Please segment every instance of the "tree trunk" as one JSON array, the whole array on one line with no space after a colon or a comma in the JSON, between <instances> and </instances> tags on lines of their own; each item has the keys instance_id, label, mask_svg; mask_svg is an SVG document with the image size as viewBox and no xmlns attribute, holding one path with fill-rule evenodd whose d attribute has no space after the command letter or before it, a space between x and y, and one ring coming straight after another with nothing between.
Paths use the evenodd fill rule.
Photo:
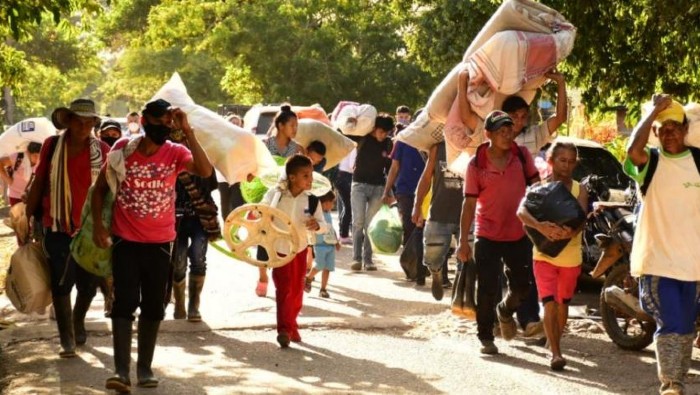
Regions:
<instances>
[{"instance_id":1,"label":"tree trunk","mask_svg":"<svg viewBox=\"0 0 700 395\"><path fill-rule=\"evenodd\" d=\"M6 85L3 89L3 97L5 105L4 112L5 112L4 117L5 124L10 125L15 123L14 117L15 109L15 104L11 89Z\"/></svg>"}]
</instances>

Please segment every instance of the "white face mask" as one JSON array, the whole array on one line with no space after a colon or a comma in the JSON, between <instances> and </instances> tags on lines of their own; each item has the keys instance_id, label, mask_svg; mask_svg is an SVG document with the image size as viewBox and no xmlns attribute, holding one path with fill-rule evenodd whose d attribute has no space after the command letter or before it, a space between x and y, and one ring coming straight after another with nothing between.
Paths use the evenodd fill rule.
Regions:
<instances>
[{"instance_id":1,"label":"white face mask","mask_svg":"<svg viewBox=\"0 0 700 395\"><path fill-rule=\"evenodd\" d=\"M136 122L130 122L128 125L128 129L130 133L138 133L140 130L140 125Z\"/></svg>"}]
</instances>

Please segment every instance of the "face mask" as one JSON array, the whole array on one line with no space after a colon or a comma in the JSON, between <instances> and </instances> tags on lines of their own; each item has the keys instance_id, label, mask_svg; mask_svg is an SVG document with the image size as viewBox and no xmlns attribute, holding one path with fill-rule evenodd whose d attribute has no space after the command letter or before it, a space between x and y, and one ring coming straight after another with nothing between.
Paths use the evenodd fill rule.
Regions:
<instances>
[{"instance_id":1,"label":"face mask","mask_svg":"<svg viewBox=\"0 0 700 395\"><path fill-rule=\"evenodd\" d=\"M106 136L102 137L100 139L111 147L113 146L115 142L119 139L118 137Z\"/></svg>"},{"instance_id":2,"label":"face mask","mask_svg":"<svg viewBox=\"0 0 700 395\"><path fill-rule=\"evenodd\" d=\"M140 127L138 123L136 122L130 122L128 125L128 129L130 133L136 133L140 131Z\"/></svg>"},{"instance_id":3,"label":"face mask","mask_svg":"<svg viewBox=\"0 0 700 395\"><path fill-rule=\"evenodd\" d=\"M404 126L408 126L410 124L410 120L408 119L397 119L398 123L404 125Z\"/></svg>"},{"instance_id":4,"label":"face mask","mask_svg":"<svg viewBox=\"0 0 700 395\"><path fill-rule=\"evenodd\" d=\"M146 136L152 140L156 145L163 145L170 134L172 130L168 127L164 125L159 125L145 124L144 129Z\"/></svg>"}]
</instances>

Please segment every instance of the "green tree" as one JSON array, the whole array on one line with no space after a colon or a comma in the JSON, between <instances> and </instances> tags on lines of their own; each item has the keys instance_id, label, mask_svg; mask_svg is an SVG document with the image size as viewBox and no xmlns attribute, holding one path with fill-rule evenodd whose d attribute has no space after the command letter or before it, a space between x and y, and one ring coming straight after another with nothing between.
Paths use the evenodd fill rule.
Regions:
<instances>
[{"instance_id":1,"label":"green tree","mask_svg":"<svg viewBox=\"0 0 700 395\"><path fill-rule=\"evenodd\" d=\"M700 95L700 71L695 64L700 56L700 31L696 28L700 17L700 5L686 2L658 2L651 0L633 0L625 2L603 0L595 2L555 0L541 0L561 13L579 29L573 51L560 68L569 76L570 84L581 88L584 103L590 108L600 109L614 103L623 102L633 108L641 101L647 100L653 92L662 91L673 94L683 101L698 100ZM501 1L489 0L471 0L458 2L446 0L405 0L402 6L417 9L413 30L409 34L409 47L419 63L434 75L443 75L460 60L462 54L499 5Z\"/></svg>"}]
</instances>

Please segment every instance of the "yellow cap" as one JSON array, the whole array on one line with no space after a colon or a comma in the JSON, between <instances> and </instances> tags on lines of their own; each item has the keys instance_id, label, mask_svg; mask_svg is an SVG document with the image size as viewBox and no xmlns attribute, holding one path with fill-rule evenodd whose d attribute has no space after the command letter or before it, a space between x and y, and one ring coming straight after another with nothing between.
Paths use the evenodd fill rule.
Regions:
<instances>
[{"instance_id":1,"label":"yellow cap","mask_svg":"<svg viewBox=\"0 0 700 395\"><path fill-rule=\"evenodd\" d=\"M677 101L673 100L670 106L658 114L655 120L655 122L662 124L667 121L674 121L679 123L683 123L685 112L683 106Z\"/></svg>"}]
</instances>

